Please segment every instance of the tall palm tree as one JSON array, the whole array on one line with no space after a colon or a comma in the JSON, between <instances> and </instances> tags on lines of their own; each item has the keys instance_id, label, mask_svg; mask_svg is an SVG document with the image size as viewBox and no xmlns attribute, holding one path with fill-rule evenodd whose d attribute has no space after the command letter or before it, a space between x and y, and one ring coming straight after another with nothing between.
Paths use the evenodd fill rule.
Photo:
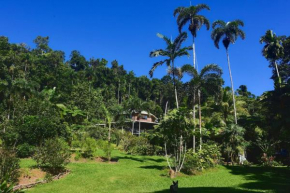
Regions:
<instances>
[{"instance_id":1,"label":"tall palm tree","mask_svg":"<svg viewBox=\"0 0 290 193\"><path fill-rule=\"evenodd\" d=\"M236 41L238 37L240 37L245 40L245 34L239 27L244 25L243 21L239 20L235 20L227 23L221 20L216 20L212 25L213 30L211 36L214 42L215 46L219 49L219 43L221 39L226 50L228 65L229 72L230 76L232 91L233 102L234 108L235 124L237 124L237 117L235 100L234 89L233 80L230 66L230 62L229 53L228 51L230 43L234 44Z\"/></svg>"},{"instance_id":2,"label":"tall palm tree","mask_svg":"<svg viewBox=\"0 0 290 193\"><path fill-rule=\"evenodd\" d=\"M276 62L283 53L284 51L282 44L281 38L277 36L276 35L272 30L268 30L265 35L260 38L260 44L265 43L265 45L262 51L263 55L267 59L274 63L279 81L280 83L280 77L277 62Z\"/></svg>"},{"instance_id":3,"label":"tall palm tree","mask_svg":"<svg viewBox=\"0 0 290 193\"><path fill-rule=\"evenodd\" d=\"M187 32L182 32L184 33L180 33L174 41L172 41L167 37L163 35L158 33L157 36L165 41L167 47L164 49L160 49L150 52L150 57L156 57L161 56L166 57L166 59L158 62L154 63L150 71L149 72L151 78L156 68L164 64L164 63L169 67L172 69L175 69L175 64L174 62L176 58L184 56L189 56L188 50L189 50L193 49L190 46L186 47L181 47L183 42L187 39ZM175 70L172 71L172 72L174 88L176 103L177 108L179 108L178 101L176 86L175 75Z\"/></svg>"},{"instance_id":4,"label":"tall palm tree","mask_svg":"<svg viewBox=\"0 0 290 193\"><path fill-rule=\"evenodd\" d=\"M202 131L201 108L201 94L216 94L220 92L220 89L223 81L222 81L221 77L222 73L222 69L217 65L215 64L211 64L207 65L202 69L201 69L200 73L192 66L188 64L182 67L182 73L186 73L192 77L191 81L190 82L198 91L198 102L199 118L199 122L200 142L200 150L202 147ZM194 141L193 148L195 152L195 143Z\"/></svg>"},{"instance_id":5,"label":"tall palm tree","mask_svg":"<svg viewBox=\"0 0 290 193\"><path fill-rule=\"evenodd\" d=\"M209 6L205 4L199 4L195 6L185 7L178 7L174 12L174 16L178 15L177 19L177 23L179 31L180 32L181 32L183 27L188 23L189 23L189 28L187 29L191 32L193 39L193 46L192 44L193 52L193 64L195 68L196 66L196 60L195 43L195 39L197 36L197 31L199 31L202 26L205 25L207 30L209 30L210 26L210 24L209 20L205 17L201 15L199 15L199 12L203 10L210 10Z\"/></svg>"}]
</instances>

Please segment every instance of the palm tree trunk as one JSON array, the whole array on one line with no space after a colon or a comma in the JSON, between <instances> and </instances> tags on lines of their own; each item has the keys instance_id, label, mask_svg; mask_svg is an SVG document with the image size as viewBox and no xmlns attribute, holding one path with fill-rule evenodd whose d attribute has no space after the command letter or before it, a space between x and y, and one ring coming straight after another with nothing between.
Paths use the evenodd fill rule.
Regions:
<instances>
[{"instance_id":1,"label":"palm tree trunk","mask_svg":"<svg viewBox=\"0 0 290 193\"><path fill-rule=\"evenodd\" d=\"M202 125L201 116L201 97L200 90L198 90L198 94L199 106L198 104L199 112L199 123L200 137L200 151L202 148L202 130L201 123Z\"/></svg>"},{"instance_id":2,"label":"palm tree trunk","mask_svg":"<svg viewBox=\"0 0 290 193\"><path fill-rule=\"evenodd\" d=\"M177 110L179 107L177 92L175 79L174 66L174 61L172 61L173 76L173 80L174 86L175 95Z\"/></svg>"},{"instance_id":3,"label":"palm tree trunk","mask_svg":"<svg viewBox=\"0 0 290 193\"><path fill-rule=\"evenodd\" d=\"M176 102L177 110L179 108L178 99L176 87L175 85L175 94Z\"/></svg>"},{"instance_id":4,"label":"palm tree trunk","mask_svg":"<svg viewBox=\"0 0 290 193\"><path fill-rule=\"evenodd\" d=\"M193 52L193 65L195 69L196 67L196 57L195 44L195 40L193 36L193 46L192 44Z\"/></svg>"},{"instance_id":5,"label":"palm tree trunk","mask_svg":"<svg viewBox=\"0 0 290 193\"><path fill-rule=\"evenodd\" d=\"M165 108L165 112L164 116L166 116L167 112L168 105L168 101L167 100Z\"/></svg>"},{"instance_id":6,"label":"palm tree trunk","mask_svg":"<svg viewBox=\"0 0 290 193\"><path fill-rule=\"evenodd\" d=\"M193 124L194 128L193 131L195 134L195 128L196 124L195 126L196 111L195 107L196 97L195 89L194 89L193 104ZM196 150L196 138L194 133L193 138L193 151L195 154Z\"/></svg>"},{"instance_id":7,"label":"palm tree trunk","mask_svg":"<svg viewBox=\"0 0 290 193\"><path fill-rule=\"evenodd\" d=\"M196 58L195 43L195 39L193 35L193 42L192 46L193 50L193 65L196 70ZM194 94L193 98L194 96L193 103L194 103L193 106L193 115L194 129L194 133L195 131L195 121L196 115L195 106L195 102L196 98L195 100L196 95L195 88L194 90ZM196 150L196 138L194 134L193 136L193 151L195 154Z\"/></svg>"},{"instance_id":8,"label":"palm tree trunk","mask_svg":"<svg viewBox=\"0 0 290 193\"><path fill-rule=\"evenodd\" d=\"M231 83L232 90L232 94L233 100L234 110L235 124L237 124L237 119L236 106L235 99L234 88L232 75L230 65L230 60L229 56L228 49L226 49L227 57L229 71Z\"/></svg>"},{"instance_id":9,"label":"palm tree trunk","mask_svg":"<svg viewBox=\"0 0 290 193\"><path fill-rule=\"evenodd\" d=\"M276 60L274 61L277 74L279 81L280 83L280 76L277 63Z\"/></svg>"}]
</instances>

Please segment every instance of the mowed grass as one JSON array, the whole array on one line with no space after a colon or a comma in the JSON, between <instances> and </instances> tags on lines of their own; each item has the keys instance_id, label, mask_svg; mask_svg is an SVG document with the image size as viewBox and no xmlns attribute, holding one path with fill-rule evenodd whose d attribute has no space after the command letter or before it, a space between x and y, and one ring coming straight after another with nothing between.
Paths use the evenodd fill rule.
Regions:
<instances>
[{"instance_id":1,"label":"mowed grass","mask_svg":"<svg viewBox=\"0 0 290 193\"><path fill-rule=\"evenodd\" d=\"M27 191L30 193L109 193L113 192L126 193L151 192L162 193L168 192L172 181L167 175L166 162L163 157L153 156L131 156L118 151L113 151L113 157L119 160L118 163L98 163L94 162L78 163L72 163L67 166L72 171L69 175L62 179L47 184L41 185ZM278 168L246 167L233 166L229 167L220 166L219 168L212 170L196 176L191 176L183 175L176 178L179 182L179 192L213 192L227 193L244 192L290 192L290 170L284 167ZM32 160L26 159L21 162L21 167L29 167L35 164Z\"/></svg>"}]
</instances>

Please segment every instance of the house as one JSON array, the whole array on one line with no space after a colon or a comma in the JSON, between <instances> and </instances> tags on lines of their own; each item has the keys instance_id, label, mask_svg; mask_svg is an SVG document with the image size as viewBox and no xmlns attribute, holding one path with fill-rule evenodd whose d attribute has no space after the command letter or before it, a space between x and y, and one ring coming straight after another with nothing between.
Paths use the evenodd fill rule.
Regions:
<instances>
[{"instance_id":1,"label":"house","mask_svg":"<svg viewBox=\"0 0 290 193\"><path fill-rule=\"evenodd\" d=\"M137 112L139 111L132 111L131 116L131 121L132 125L131 130L132 134L139 135L143 132L145 132L148 130L154 129L154 126L157 125L158 125L158 118L154 115L145 111Z\"/></svg>"},{"instance_id":2,"label":"house","mask_svg":"<svg viewBox=\"0 0 290 193\"><path fill-rule=\"evenodd\" d=\"M159 124L158 122L158 118L154 115L145 111L132 111L131 114L123 113L126 119L125 124L125 126L122 126L122 130L124 129L131 132L135 135L139 135L139 137L141 133L154 129L154 126ZM108 125L103 123L101 124L96 124L96 126L106 127ZM113 128L117 123L116 122L111 122Z\"/></svg>"}]
</instances>

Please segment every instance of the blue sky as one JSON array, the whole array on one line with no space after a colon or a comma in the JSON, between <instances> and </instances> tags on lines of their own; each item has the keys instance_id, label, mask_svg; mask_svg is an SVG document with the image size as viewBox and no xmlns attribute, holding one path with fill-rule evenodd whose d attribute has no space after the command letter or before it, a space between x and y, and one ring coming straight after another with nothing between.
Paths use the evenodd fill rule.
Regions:
<instances>
[{"instance_id":1,"label":"blue sky","mask_svg":"<svg viewBox=\"0 0 290 193\"><path fill-rule=\"evenodd\" d=\"M72 50L78 50L86 57L104 58L110 61L117 59L128 71L133 70L137 76L147 75L153 63L159 60L155 58L149 58L149 52L155 49L164 48L164 42L156 36L156 32L175 37L178 33L176 20L173 16L173 10L179 6L189 6L190 0L90 0L79 1L75 0L52 0L46 1L30 0L1 1L0 12L0 35L8 36L12 43L26 43L33 47L33 39L38 35L50 37L50 45L53 49L65 51L67 58ZM239 0L192 0L192 4L206 3L211 7L211 11L201 12L212 22L218 19L228 21L240 18L245 23L246 41L238 40L235 45L231 45L230 52L232 70L235 88L242 84L247 85L249 90L257 95L273 88L273 83L270 79L271 71L268 67L268 63L261 55L262 46L259 42L259 38L269 29L273 29L278 35L289 35L290 27L290 14L289 10L290 0ZM207 32L204 28L197 33L196 45L199 68L211 63L215 63L221 66L224 72L225 85L230 85L225 52L224 48L216 49L210 37L211 30ZM160 78L167 73L165 66L156 70L154 77ZM192 62L192 58L185 57L176 61L177 66ZM185 45L191 45L192 39L190 35Z\"/></svg>"}]
</instances>

